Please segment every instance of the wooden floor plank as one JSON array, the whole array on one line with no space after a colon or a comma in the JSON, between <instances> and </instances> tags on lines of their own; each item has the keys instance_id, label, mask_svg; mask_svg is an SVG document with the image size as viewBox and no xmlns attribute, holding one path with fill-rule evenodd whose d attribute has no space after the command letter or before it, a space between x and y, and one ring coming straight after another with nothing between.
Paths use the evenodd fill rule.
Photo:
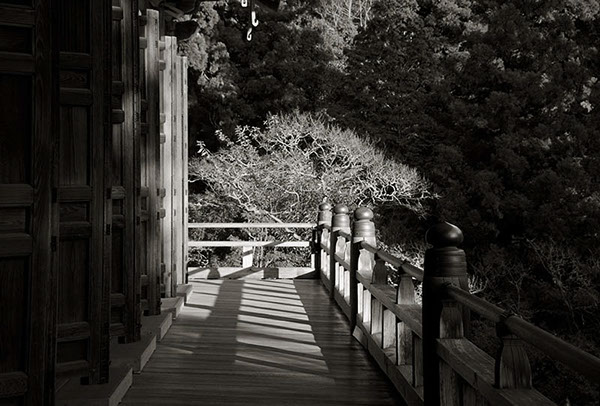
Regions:
<instances>
[{"instance_id":1,"label":"wooden floor plank","mask_svg":"<svg viewBox=\"0 0 600 406\"><path fill-rule=\"evenodd\" d=\"M391 384L357 342L350 335L348 323L337 307L333 305L319 281L311 280L207 280L193 282L193 292L168 334L163 339L141 375L134 376L134 382L121 405L375 405L403 405L402 401Z\"/></svg>"}]
</instances>

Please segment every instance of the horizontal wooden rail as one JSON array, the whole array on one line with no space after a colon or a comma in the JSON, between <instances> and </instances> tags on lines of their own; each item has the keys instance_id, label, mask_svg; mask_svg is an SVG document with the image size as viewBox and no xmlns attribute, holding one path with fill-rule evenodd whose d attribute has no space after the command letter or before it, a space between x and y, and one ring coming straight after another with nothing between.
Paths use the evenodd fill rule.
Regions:
<instances>
[{"instance_id":1,"label":"horizontal wooden rail","mask_svg":"<svg viewBox=\"0 0 600 406\"><path fill-rule=\"evenodd\" d=\"M313 223L188 223L188 228L192 228L213 229L218 228L222 229L229 228L238 228L242 229L247 228L312 228L317 225Z\"/></svg>"},{"instance_id":2,"label":"horizontal wooden rail","mask_svg":"<svg viewBox=\"0 0 600 406\"><path fill-rule=\"evenodd\" d=\"M361 247L370 252L376 255L376 257L383 260L387 263L399 269L419 281L423 281L423 269L417 267L388 253L385 251L377 248L363 241L361 243Z\"/></svg>"},{"instance_id":3,"label":"horizontal wooden rail","mask_svg":"<svg viewBox=\"0 0 600 406\"><path fill-rule=\"evenodd\" d=\"M237 270L254 269L254 248L314 248L314 241L297 240L291 241L197 241L191 240L187 242L187 247L194 248L215 248L219 247L242 248L242 259L241 267ZM188 229L248 229L252 228L271 229L285 229L289 232L295 228L314 229L317 224L311 223L283 223L275 222L273 223L188 223ZM310 258L310 268L304 267L299 267L275 268L282 271L286 275L292 275L295 273L285 272L285 269L314 269L314 249L311 249ZM191 267L188 273L188 277L198 272ZM218 272L218 268L210 268L214 271Z\"/></svg>"},{"instance_id":4,"label":"horizontal wooden rail","mask_svg":"<svg viewBox=\"0 0 600 406\"><path fill-rule=\"evenodd\" d=\"M339 232L338 230L338 236L339 236L346 239L346 241L350 241L352 239L352 235L351 234L340 230Z\"/></svg>"},{"instance_id":5,"label":"horizontal wooden rail","mask_svg":"<svg viewBox=\"0 0 600 406\"><path fill-rule=\"evenodd\" d=\"M299 247L303 248L310 247L310 241L286 241L282 242L274 241L189 241L189 246L192 247Z\"/></svg>"}]
</instances>

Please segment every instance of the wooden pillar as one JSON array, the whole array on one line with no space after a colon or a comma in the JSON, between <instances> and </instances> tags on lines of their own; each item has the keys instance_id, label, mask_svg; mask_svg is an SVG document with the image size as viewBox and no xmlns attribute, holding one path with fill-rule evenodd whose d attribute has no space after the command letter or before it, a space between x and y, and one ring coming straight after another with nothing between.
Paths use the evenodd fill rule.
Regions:
<instances>
[{"instance_id":1,"label":"wooden pillar","mask_svg":"<svg viewBox=\"0 0 600 406\"><path fill-rule=\"evenodd\" d=\"M444 284L460 286L460 279L466 275L466 261L464 251L456 247L463 241L463 235L460 229L448 223L440 223L430 228L426 235L426 241L434 247L426 250L423 285L422 314L423 337L422 341L423 355L424 400L426 405L454 405L460 395L458 385L454 384L456 380L455 372L438 357L436 347L437 338L463 338L463 332L462 311L456 302L446 297L444 293Z\"/></svg>"},{"instance_id":2,"label":"wooden pillar","mask_svg":"<svg viewBox=\"0 0 600 406\"><path fill-rule=\"evenodd\" d=\"M52 256L57 255L51 250L57 246L56 234L51 233L52 175L51 169L53 140L59 135L52 123L58 106L57 80L52 69L52 10L50 0L39 0L35 2L20 1L18 7L14 7L15 2L0 5L0 30L4 33L0 67L0 217L0 305L3 311L0 324L0 404L4 399L9 404L50 405L54 398L55 323L56 315L56 268L51 267Z\"/></svg>"},{"instance_id":3,"label":"wooden pillar","mask_svg":"<svg viewBox=\"0 0 600 406\"><path fill-rule=\"evenodd\" d=\"M346 232L350 232L350 219L348 213L349 211L347 206L342 204L337 204L334 208L334 214L332 220L332 231L330 237L330 249L329 276L331 287L330 295L333 299L338 283L336 280L336 276L339 272L339 266L336 261L335 256L335 252L339 235L338 231L342 230Z\"/></svg>"},{"instance_id":4,"label":"wooden pillar","mask_svg":"<svg viewBox=\"0 0 600 406\"><path fill-rule=\"evenodd\" d=\"M359 287L357 279L357 272L362 268L372 268L373 254L361 248L361 242L364 241L372 246L376 246L375 227L372 221L373 217L373 213L369 208L361 207L354 210L354 218L350 259L349 287L350 301L350 324L351 332L355 331L358 314L358 310L359 288L363 290L362 286Z\"/></svg>"}]
</instances>

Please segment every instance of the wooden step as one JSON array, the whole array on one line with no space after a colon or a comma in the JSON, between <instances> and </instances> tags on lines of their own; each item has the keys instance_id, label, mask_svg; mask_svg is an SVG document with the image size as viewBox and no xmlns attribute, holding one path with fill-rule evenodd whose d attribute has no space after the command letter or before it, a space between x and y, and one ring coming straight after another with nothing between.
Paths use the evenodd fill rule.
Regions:
<instances>
[{"instance_id":1,"label":"wooden step","mask_svg":"<svg viewBox=\"0 0 600 406\"><path fill-rule=\"evenodd\" d=\"M193 292L193 286L190 284L179 284L176 289L176 293L178 297L183 297L184 299L184 303L187 303Z\"/></svg>"},{"instance_id":2,"label":"wooden step","mask_svg":"<svg viewBox=\"0 0 600 406\"><path fill-rule=\"evenodd\" d=\"M146 335L150 334L154 334L159 341L161 341L168 331L172 324L173 318L171 314L166 312L159 315L149 316L142 316L142 334Z\"/></svg>"},{"instance_id":3,"label":"wooden step","mask_svg":"<svg viewBox=\"0 0 600 406\"><path fill-rule=\"evenodd\" d=\"M161 308L161 313L171 313L173 319L176 319L182 309L184 305L184 301L183 297L172 297L170 298L162 298L161 301L162 301Z\"/></svg>"},{"instance_id":4,"label":"wooden step","mask_svg":"<svg viewBox=\"0 0 600 406\"><path fill-rule=\"evenodd\" d=\"M113 340L111 347L111 365L122 365L131 367L134 373L138 373L141 372L155 350L157 341L155 332L152 332L148 334L142 334L140 341L124 344L119 344L117 340Z\"/></svg>"},{"instance_id":5,"label":"wooden step","mask_svg":"<svg viewBox=\"0 0 600 406\"><path fill-rule=\"evenodd\" d=\"M105 384L95 385L81 385L79 379L73 378L63 385L56 394L56 406L117 406L122 400L133 381L132 374L132 368L125 365L111 365L109 372L109 382Z\"/></svg>"}]
</instances>

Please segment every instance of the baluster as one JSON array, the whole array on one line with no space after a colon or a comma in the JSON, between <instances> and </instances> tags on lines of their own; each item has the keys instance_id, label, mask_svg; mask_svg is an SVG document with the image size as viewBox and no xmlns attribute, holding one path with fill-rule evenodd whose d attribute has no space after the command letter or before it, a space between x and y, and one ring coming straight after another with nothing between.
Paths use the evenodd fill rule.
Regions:
<instances>
[{"instance_id":1,"label":"baluster","mask_svg":"<svg viewBox=\"0 0 600 406\"><path fill-rule=\"evenodd\" d=\"M331 287L330 296L334 298L334 293L339 285L336 277L339 275L339 266L336 261L335 256L339 234L338 231L342 230L349 233L350 220L348 214L348 207L342 204L337 204L334 208L334 214L332 220L332 229L330 237L330 247L329 270L329 274Z\"/></svg>"},{"instance_id":2,"label":"baluster","mask_svg":"<svg viewBox=\"0 0 600 406\"><path fill-rule=\"evenodd\" d=\"M319 205L319 208L316 233L315 237L315 268L320 275L323 275L324 271L324 267L328 264L327 260L328 260L326 252L321 247L321 243L327 244L327 230L321 227L326 224L331 224L332 215L331 210L332 206L328 203L323 203Z\"/></svg>"},{"instance_id":3,"label":"baluster","mask_svg":"<svg viewBox=\"0 0 600 406\"><path fill-rule=\"evenodd\" d=\"M360 242L364 241L371 245L376 246L375 227L372 221L373 213L369 208L361 207L354 210L354 219L352 235L352 243L350 249L350 260L349 285L350 319L351 331L354 331L359 315L361 319L364 312L364 288L362 283L358 283L357 276L357 272L366 270L372 273L373 261L373 254L361 248Z\"/></svg>"},{"instance_id":4,"label":"baluster","mask_svg":"<svg viewBox=\"0 0 600 406\"><path fill-rule=\"evenodd\" d=\"M413 332L412 335L412 356L413 360L412 377L412 384L415 388L423 386L423 382L424 378L423 373L423 341L418 335Z\"/></svg>"},{"instance_id":5,"label":"baluster","mask_svg":"<svg viewBox=\"0 0 600 406\"><path fill-rule=\"evenodd\" d=\"M396 357L397 365L408 365L412 364L412 349L413 345L412 340L412 330L403 322L399 320L397 327L397 335L396 342L397 346L396 353ZM411 277L405 274L401 274L399 283L397 288L396 301L397 304L414 304L414 285Z\"/></svg>"},{"instance_id":6,"label":"baluster","mask_svg":"<svg viewBox=\"0 0 600 406\"><path fill-rule=\"evenodd\" d=\"M350 306L350 269L342 268L343 276L343 293L344 299ZM347 240L344 245L344 260L347 264L351 264L351 250L352 240Z\"/></svg>"},{"instance_id":7,"label":"baluster","mask_svg":"<svg viewBox=\"0 0 600 406\"><path fill-rule=\"evenodd\" d=\"M341 298L345 298L345 268L340 264L336 262L336 287L339 294ZM346 252L346 238L338 234L338 235L334 252L335 252L337 256L345 260ZM346 231L344 228L340 230Z\"/></svg>"},{"instance_id":8,"label":"baluster","mask_svg":"<svg viewBox=\"0 0 600 406\"><path fill-rule=\"evenodd\" d=\"M532 389L532 375L529 360L524 347L520 339L515 335L511 333L504 323L505 319L514 315L508 313L502 316L502 320L496 324L497 335L501 340L501 345L497 353L495 364L495 386L501 389Z\"/></svg>"},{"instance_id":9,"label":"baluster","mask_svg":"<svg viewBox=\"0 0 600 406\"><path fill-rule=\"evenodd\" d=\"M456 373L438 357L436 349L436 341L440 338L463 338L463 328L462 311L456 303L445 296L444 286L448 283L459 287L461 278L466 275L466 263L464 251L456 247L464 240L460 229L448 223L440 223L429 229L426 235L426 241L434 247L426 250L424 271L422 308L423 352L424 399L426 405L438 405L455 404L460 396L457 380Z\"/></svg>"},{"instance_id":10,"label":"baluster","mask_svg":"<svg viewBox=\"0 0 600 406\"><path fill-rule=\"evenodd\" d=\"M376 344L382 349L383 344L383 306L379 300L372 296L371 303L371 333ZM373 270L371 283L374 285L387 283L387 269L383 260L377 258Z\"/></svg>"}]
</instances>

